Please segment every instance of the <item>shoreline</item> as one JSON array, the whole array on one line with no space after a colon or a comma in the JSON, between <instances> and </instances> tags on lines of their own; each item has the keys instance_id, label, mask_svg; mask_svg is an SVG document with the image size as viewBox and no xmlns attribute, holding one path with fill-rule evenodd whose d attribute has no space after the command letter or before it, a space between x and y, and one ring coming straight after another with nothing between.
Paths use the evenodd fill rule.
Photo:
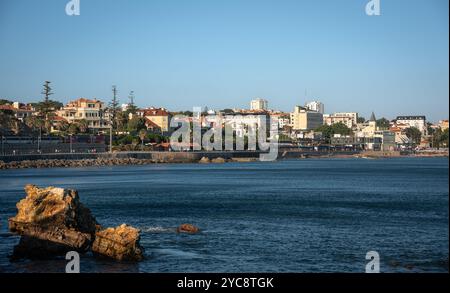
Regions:
<instances>
[{"instance_id":1,"label":"shoreline","mask_svg":"<svg viewBox=\"0 0 450 293\"><path fill-rule=\"evenodd\" d=\"M65 168L99 167L108 166L146 165L159 164L184 164L188 163L195 164L216 164L231 163L262 162L256 157L236 157L224 158L219 156L211 159L204 156L200 160L194 159L143 159L130 157L124 158L110 157L112 158L78 159L47 159L25 160L5 162L0 159L0 170L23 169ZM279 157L276 161L291 159L303 160L308 159L325 159L329 158L342 159L370 159L374 160L379 159L402 158L426 158L449 157L448 153L429 153L402 155L395 153L379 153L369 152L371 153L347 154L334 153L318 154L312 156L303 154L296 157Z\"/></svg>"}]
</instances>

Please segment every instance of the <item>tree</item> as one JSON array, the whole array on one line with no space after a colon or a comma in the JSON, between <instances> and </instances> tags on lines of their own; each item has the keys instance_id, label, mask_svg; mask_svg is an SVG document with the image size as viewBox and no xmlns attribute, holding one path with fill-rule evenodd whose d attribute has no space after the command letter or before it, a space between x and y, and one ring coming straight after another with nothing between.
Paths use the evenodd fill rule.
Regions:
<instances>
[{"instance_id":1,"label":"tree","mask_svg":"<svg viewBox=\"0 0 450 293\"><path fill-rule=\"evenodd\" d=\"M147 135L147 131L145 129L141 129L139 132L139 137L142 143L142 149L144 146L144 141Z\"/></svg>"},{"instance_id":2,"label":"tree","mask_svg":"<svg viewBox=\"0 0 450 293\"><path fill-rule=\"evenodd\" d=\"M382 130L386 130L389 129L390 125L390 121L387 119L383 117L383 118L378 119L376 122L377 127Z\"/></svg>"},{"instance_id":3,"label":"tree","mask_svg":"<svg viewBox=\"0 0 450 293\"><path fill-rule=\"evenodd\" d=\"M129 103L126 111L127 117L131 112L131 114L135 114L136 113L138 109L136 105L134 104L134 100L135 96L134 95L134 91L131 91L129 95Z\"/></svg>"},{"instance_id":4,"label":"tree","mask_svg":"<svg viewBox=\"0 0 450 293\"><path fill-rule=\"evenodd\" d=\"M69 128L69 126L70 126L68 122L64 120L62 120L58 121L55 125L55 129L60 132L67 132Z\"/></svg>"},{"instance_id":5,"label":"tree","mask_svg":"<svg viewBox=\"0 0 450 293\"><path fill-rule=\"evenodd\" d=\"M432 135L431 136L436 132L435 128L431 127L434 125L432 123L428 122L427 123L427 131L428 135Z\"/></svg>"},{"instance_id":6,"label":"tree","mask_svg":"<svg viewBox=\"0 0 450 293\"><path fill-rule=\"evenodd\" d=\"M76 123L72 123L72 125L71 123L68 129L68 132L71 134L78 134L80 130L77 124Z\"/></svg>"},{"instance_id":7,"label":"tree","mask_svg":"<svg viewBox=\"0 0 450 293\"><path fill-rule=\"evenodd\" d=\"M409 127L411 128L407 128L405 131L406 136L414 142L412 143L419 144L420 144L421 140L422 134L418 128L414 127Z\"/></svg>"},{"instance_id":8,"label":"tree","mask_svg":"<svg viewBox=\"0 0 450 293\"><path fill-rule=\"evenodd\" d=\"M449 130L448 128L443 131L442 132L440 139L440 144L444 145L446 147L450 146L449 145Z\"/></svg>"},{"instance_id":9,"label":"tree","mask_svg":"<svg viewBox=\"0 0 450 293\"><path fill-rule=\"evenodd\" d=\"M50 101L50 96L53 95L52 89L50 86L51 82L46 80L43 86L43 91L40 93L44 95L44 101L40 103L40 106L38 110L39 114L44 120L45 122L44 127L46 131L47 134L50 133L51 124L50 122L50 118L54 115L53 111L52 104Z\"/></svg>"},{"instance_id":10,"label":"tree","mask_svg":"<svg viewBox=\"0 0 450 293\"><path fill-rule=\"evenodd\" d=\"M24 123L30 128L32 132L38 133L45 125L45 121L40 117L36 116L29 116L24 119Z\"/></svg>"},{"instance_id":11,"label":"tree","mask_svg":"<svg viewBox=\"0 0 450 293\"><path fill-rule=\"evenodd\" d=\"M336 134L345 135L345 136L350 135L352 134L352 130L345 125L344 123L340 122L330 125L325 125L327 124L322 125L316 129L315 128L315 132L321 132L323 137L327 143L329 143L332 137Z\"/></svg>"},{"instance_id":12,"label":"tree","mask_svg":"<svg viewBox=\"0 0 450 293\"><path fill-rule=\"evenodd\" d=\"M116 115L116 123L117 131L123 132L124 131L127 129L128 117L128 115L124 112L119 111Z\"/></svg>"},{"instance_id":13,"label":"tree","mask_svg":"<svg viewBox=\"0 0 450 293\"><path fill-rule=\"evenodd\" d=\"M50 112L61 108L63 107L63 104L61 102L52 100L48 100L47 102L43 101L45 102L32 103L31 105L40 113L47 111L48 108Z\"/></svg>"},{"instance_id":14,"label":"tree","mask_svg":"<svg viewBox=\"0 0 450 293\"><path fill-rule=\"evenodd\" d=\"M431 139L432 147L440 149L441 141L442 131L440 128L436 129L430 128L429 132L427 133L431 135ZM433 131L430 131L431 130Z\"/></svg>"},{"instance_id":15,"label":"tree","mask_svg":"<svg viewBox=\"0 0 450 293\"><path fill-rule=\"evenodd\" d=\"M366 119L363 117L358 117L357 119L357 123L365 123Z\"/></svg>"},{"instance_id":16,"label":"tree","mask_svg":"<svg viewBox=\"0 0 450 293\"><path fill-rule=\"evenodd\" d=\"M84 133L88 132L89 126L89 124L87 120L83 119L80 120L76 122L76 123L78 127L79 131L79 132Z\"/></svg>"},{"instance_id":17,"label":"tree","mask_svg":"<svg viewBox=\"0 0 450 293\"><path fill-rule=\"evenodd\" d=\"M331 126L332 128L333 134L338 134L347 136L352 134L352 130L345 125L345 124L341 122L337 122L339 123L336 123Z\"/></svg>"},{"instance_id":18,"label":"tree","mask_svg":"<svg viewBox=\"0 0 450 293\"><path fill-rule=\"evenodd\" d=\"M143 118L135 116L136 117L134 117L128 121L127 126L128 133L129 132L137 132L141 130L146 128L145 125L145 121Z\"/></svg>"},{"instance_id":19,"label":"tree","mask_svg":"<svg viewBox=\"0 0 450 293\"><path fill-rule=\"evenodd\" d=\"M112 87L113 97L110 103L109 104L110 117L112 125L113 130L116 130L117 132L117 114L120 110L119 106L119 102L117 96L117 88L114 84Z\"/></svg>"},{"instance_id":20,"label":"tree","mask_svg":"<svg viewBox=\"0 0 450 293\"><path fill-rule=\"evenodd\" d=\"M5 99L0 99L0 105L4 105L7 104L11 105L14 103L12 101Z\"/></svg>"}]
</instances>

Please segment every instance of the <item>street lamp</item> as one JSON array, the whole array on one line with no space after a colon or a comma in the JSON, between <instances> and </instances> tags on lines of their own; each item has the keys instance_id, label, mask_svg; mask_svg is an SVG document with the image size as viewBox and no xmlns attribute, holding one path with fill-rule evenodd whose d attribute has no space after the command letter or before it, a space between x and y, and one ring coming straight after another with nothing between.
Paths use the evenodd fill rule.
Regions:
<instances>
[{"instance_id":1,"label":"street lamp","mask_svg":"<svg viewBox=\"0 0 450 293\"><path fill-rule=\"evenodd\" d=\"M109 149L109 153L112 153L112 132L113 128L112 125L112 121L109 126L110 126L110 132L109 130L110 134L110 138Z\"/></svg>"},{"instance_id":2,"label":"street lamp","mask_svg":"<svg viewBox=\"0 0 450 293\"><path fill-rule=\"evenodd\" d=\"M42 152L40 150L40 144L42 136L42 129L40 125L39 128L39 135L37 145L37 149L38 153Z\"/></svg>"},{"instance_id":3,"label":"street lamp","mask_svg":"<svg viewBox=\"0 0 450 293\"><path fill-rule=\"evenodd\" d=\"M72 154L73 153L72 146L72 138L73 134L69 134L70 138L70 153Z\"/></svg>"}]
</instances>

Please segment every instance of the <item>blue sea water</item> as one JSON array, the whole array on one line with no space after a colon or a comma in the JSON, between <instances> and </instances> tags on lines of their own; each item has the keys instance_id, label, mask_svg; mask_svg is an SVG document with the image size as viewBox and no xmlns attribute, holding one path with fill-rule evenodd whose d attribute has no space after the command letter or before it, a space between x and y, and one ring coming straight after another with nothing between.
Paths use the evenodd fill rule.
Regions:
<instances>
[{"instance_id":1,"label":"blue sea water","mask_svg":"<svg viewBox=\"0 0 450 293\"><path fill-rule=\"evenodd\" d=\"M55 169L0 170L0 272L63 272L66 264L65 258L42 261L25 260L10 262L8 257L20 238L7 232L7 219L16 213L15 203L24 197L23 186L29 183L44 187L50 185L78 190L82 202L88 206L102 225L111 226L125 223L141 228L141 243L145 250L145 260L139 263L121 263L96 259L89 253L81 256L81 272L364 272L367 261L364 257L368 251L376 251L380 254L381 272L448 272L449 240L448 204L449 199L448 158L399 158L374 160L356 159L323 159L287 160L269 163L265 162L215 164L173 164ZM194 223L203 231L195 235L176 234L173 229L183 223Z\"/></svg>"}]
</instances>

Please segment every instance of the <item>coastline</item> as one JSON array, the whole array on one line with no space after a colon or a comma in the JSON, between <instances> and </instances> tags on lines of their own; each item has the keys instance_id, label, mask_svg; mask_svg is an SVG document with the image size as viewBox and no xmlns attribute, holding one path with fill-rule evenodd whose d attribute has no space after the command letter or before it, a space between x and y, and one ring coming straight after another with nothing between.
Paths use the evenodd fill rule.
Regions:
<instances>
[{"instance_id":1,"label":"coastline","mask_svg":"<svg viewBox=\"0 0 450 293\"><path fill-rule=\"evenodd\" d=\"M229 157L225 158L220 156L216 156L212 158L203 155L200 159L194 157L186 158L161 158L157 159L151 158L141 158L127 157L123 158L117 157L101 157L90 159L46 159L24 160L12 160L8 162L0 161L0 170L17 169L30 169L53 168L74 168L102 166L115 166L138 165L188 163L211 164L217 164L235 162L239 163L248 162L259 162L258 157ZM362 152L357 154L335 153L327 153L311 155L312 154L298 154L298 156L286 156L280 155L276 161L288 159L297 159L301 160L308 159L322 159L326 158L347 159L378 159L401 158L424 158L449 157L448 152L432 153L422 153L402 155L398 152Z\"/></svg>"}]
</instances>

